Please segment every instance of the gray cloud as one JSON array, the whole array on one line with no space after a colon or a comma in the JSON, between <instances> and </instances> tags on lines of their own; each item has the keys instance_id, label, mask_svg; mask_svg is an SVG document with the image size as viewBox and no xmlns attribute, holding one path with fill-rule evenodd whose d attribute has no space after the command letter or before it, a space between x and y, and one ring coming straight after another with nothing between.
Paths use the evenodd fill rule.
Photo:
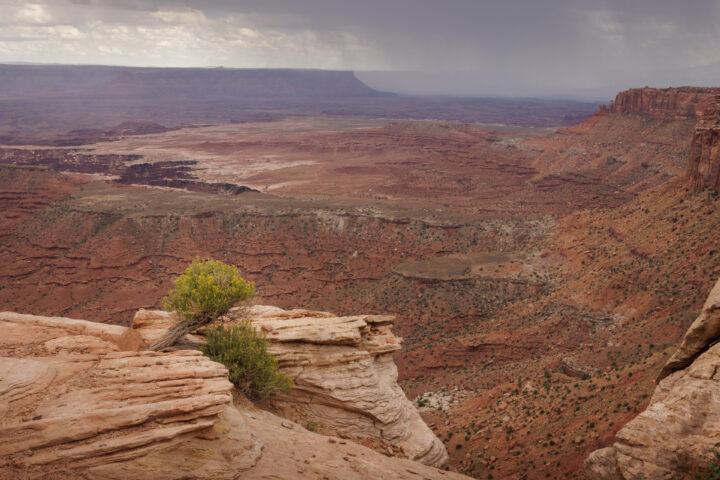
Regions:
<instances>
[{"instance_id":1,"label":"gray cloud","mask_svg":"<svg viewBox=\"0 0 720 480\"><path fill-rule=\"evenodd\" d=\"M720 70L712 65L720 61L720 3L715 0L672 1L662 0L493 0L373 0L353 1L309 0L70 0L44 1L0 0L0 61L21 61L172 66L295 67L426 72L422 75L384 75L363 74L363 78L382 87L425 93L558 95L565 91L607 93L609 89L633 85L641 82L655 84L713 82Z\"/></svg>"}]
</instances>

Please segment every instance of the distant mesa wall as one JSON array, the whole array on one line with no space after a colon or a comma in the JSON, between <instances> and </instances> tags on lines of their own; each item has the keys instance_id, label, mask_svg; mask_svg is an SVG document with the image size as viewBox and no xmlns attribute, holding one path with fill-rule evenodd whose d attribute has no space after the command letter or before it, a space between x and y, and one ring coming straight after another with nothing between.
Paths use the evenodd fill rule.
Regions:
<instances>
[{"instance_id":1,"label":"distant mesa wall","mask_svg":"<svg viewBox=\"0 0 720 480\"><path fill-rule=\"evenodd\" d=\"M706 106L695 128L691 147L687 174L689 186L695 190L710 188L720 190L720 94L714 96L714 101Z\"/></svg>"},{"instance_id":2,"label":"distant mesa wall","mask_svg":"<svg viewBox=\"0 0 720 480\"><path fill-rule=\"evenodd\" d=\"M193 99L197 101L225 98L295 98L388 96L370 88L355 77L352 71L305 70L299 69L218 69L202 68L192 69L92 66L40 65L0 65L0 98L44 98L69 97L86 98L90 97L157 98Z\"/></svg>"},{"instance_id":3,"label":"distant mesa wall","mask_svg":"<svg viewBox=\"0 0 720 480\"><path fill-rule=\"evenodd\" d=\"M688 162L687 173L688 184L695 192L707 188L720 189L720 88L686 87L657 89L645 87L638 89L631 89L618 93L615 100L608 105L601 105L597 115L601 115L617 113L631 115L646 115L656 119L667 120L689 120L698 119L693 135Z\"/></svg>"},{"instance_id":4,"label":"distant mesa wall","mask_svg":"<svg viewBox=\"0 0 720 480\"><path fill-rule=\"evenodd\" d=\"M720 94L720 88L701 87L653 88L646 87L626 90L618 93L615 99L608 106L602 105L598 113L602 114L611 113L634 114L643 114L658 118L683 120L701 117L706 107L713 103L715 96Z\"/></svg>"}]
</instances>

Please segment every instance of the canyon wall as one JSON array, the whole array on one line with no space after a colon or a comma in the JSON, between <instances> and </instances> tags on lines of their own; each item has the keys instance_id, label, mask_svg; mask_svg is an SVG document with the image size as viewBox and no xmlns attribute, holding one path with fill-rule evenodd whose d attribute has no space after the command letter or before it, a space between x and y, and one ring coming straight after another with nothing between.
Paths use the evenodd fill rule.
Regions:
<instances>
[{"instance_id":1,"label":"canyon wall","mask_svg":"<svg viewBox=\"0 0 720 480\"><path fill-rule=\"evenodd\" d=\"M706 106L713 102L715 95L720 94L720 88L689 87L665 88L652 88L647 87L626 90L618 93L614 101L608 106L600 107L600 113L643 114L656 118L662 118L679 120L688 118L693 119L701 116Z\"/></svg>"},{"instance_id":2,"label":"canyon wall","mask_svg":"<svg viewBox=\"0 0 720 480\"><path fill-rule=\"evenodd\" d=\"M463 479L468 477L439 470L409 460L387 457L345 439L315 434L290 421L261 410L241 398L234 400L226 369L192 349L164 353L141 351L138 332L124 327L57 317L43 317L4 312L0 313L0 432L0 477L4 479L51 478L96 480L147 479L212 479L216 480L289 478L302 479L340 478L347 479L386 478L391 479Z\"/></svg>"},{"instance_id":3,"label":"canyon wall","mask_svg":"<svg viewBox=\"0 0 720 480\"><path fill-rule=\"evenodd\" d=\"M709 295L700 315L687 332L677 351L669 361L661 373L661 379L652 397L648 408L618 432L613 445L593 452L586 461L586 472L588 480L633 480L702 478L697 476L706 471L720 437L720 346L717 342L720 338L720 280Z\"/></svg>"},{"instance_id":4,"label":"canyon wall","mask_svg":"<svg viewBox=\"0 0 720 480\"><path fill-rule=\"evenodd\" d=\"M720 189L720 94L714 96L713 102L705 107L702 115L695 128L691 147L687 173L688 185L696 191L706 188Z\"/></svg>"}]
</instances>

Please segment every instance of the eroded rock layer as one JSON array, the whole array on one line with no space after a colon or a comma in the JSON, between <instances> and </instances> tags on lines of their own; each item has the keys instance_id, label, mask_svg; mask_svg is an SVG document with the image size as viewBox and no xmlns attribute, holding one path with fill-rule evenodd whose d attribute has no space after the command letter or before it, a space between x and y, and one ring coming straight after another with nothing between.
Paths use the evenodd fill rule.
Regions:
<instances>
[{"instance_id":1,"label":"eroded rock layer","mask_svg":"<svg viewBox=\"0 0 720 480\"><path fill-rule=\"evenodd\" d=\"M284 310L277 307L256 305L247 309L233 309L226 318L230 323L247 317L260 329L267 332L271 352L276 356L283 371L294 379L294 389L289 393L272 401L279 414L304 425L313 425L319 432L358 440L387 454L411 458L427 465L442 467L447 464L448 457L445 447L427 426L397 383L397 368L390 354L400 349L401 339L394 336L391 330L394 317L385 315L363 315L339 317L330 313L304 310ZM147 344L151 343L177 320L168 312L139 310L132 324ZM189 335L183 342L190 344L202 341Z\"/></svg>"},{"instance_id":2,"label":"eroded rock layer","mask_svg":"<svg viewBox=\"0 0 720 480\"><path fill-rule=\"evenodd\" d=\"M702 116L696 125L692 142L688 167L688 184L696 190L708 188L720 189L720 95L715 95L713 103L705 108Z\"/></svg>"},{"instance_id":3,"label":"eroded rock layer","mask_svg":"<svg viewBox=\"0 0 720 480\"><path fill-rule=\"evenodd\" d=\"M41 317L4 312L0 313L0 455L0 478L11 480L41 478L103 480L112 479L222 479L319 478L459 479L467 477L441 471L407 460L387 457L341 438L320 436L238 399L239 406L235 408L226 369L192 349L164 353L138 351L142 340L135 329L56 317Z\"/></svg>"},{"instance_id":4,"label":"eroded rock layer","mask_svg":"<svg viewBox=\"0 0 720 480\"><path fill-rule=\"evenodd\" d=\"M695 478L708 468L708 462L712 455L712 451L720 441L720 344L716 343L720 336L720 280L711 293L698 319L693 323L675 355L669 361L661 375L666 376L656 388L648 408L617 433L615 443L611 446L593 452L586 461L586 473L589 480L682 479Z\"/></svg>"},{"instance_id":5,"label":"eroded rock layer","mask_svg":"<svg viewBox=\"0 0 720 480\"><path fill-rule=\"evenodd\" d=\"M614 101L606 108L601 108L601 112L632 114L645 114L657 118L678 119L696 118L701 116L705 107L712 103L714 96L720 93L720 89L716 88L693 87L663 88L652 88L646 87L626 90L618 93Z\"/></svg>"}]
</instances>

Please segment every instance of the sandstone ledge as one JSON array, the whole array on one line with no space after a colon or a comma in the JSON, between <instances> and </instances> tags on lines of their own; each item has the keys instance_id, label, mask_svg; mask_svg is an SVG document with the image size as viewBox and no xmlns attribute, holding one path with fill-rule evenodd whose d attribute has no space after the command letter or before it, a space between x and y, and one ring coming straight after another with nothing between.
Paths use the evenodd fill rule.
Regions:
<instances>
[{"instance_id":1,"label":"sandstone ledge","mask_svg":"<svg viewBox=\"0 0 720 480\"><path fill-rule=\"evenodd\" d=\"M271 404L279 415L304 425L315 423L318 432L360 441L386 454L409 458L424 464L441 468L447 465L448 455L443 444L431 431L397 383L397 369L391 354L401 348L401 340L391 332L394 317L386 315L363 315L339 317L330 313L305 310L284 310L277 307L256 305L248 308L233 309L224 320L230 324L247 317L260 330L265 331L270 342L269 349L276 357L282 370L294 379L294 388L290 393L274 399ZM133 328L140 332L146 344L150 344L178 320L169 312L140 310L133 321ZM188 336L182 341L185 345L203 341L199 337Z\"/></svg>"},{"instance_id":2,"label":"sandstone ledge","mask_svg":"<svg viewBox=\"0 0 720 480\"><path fill-rule=\"evenodd\" d=\"M235 407L225 368L190 349L164 353L138 351L139 333L126 328L83 321L3 312L0 316L0 452L0 479L52 479L121 480L263 479L282 478L311 479L331 478L354 479L380 478L395 479L461 479L467 477L434 469L409 460L387 457L347 440L315 434L292 422L260 410L238 398Z\"/></svg>"}]
</instances>

